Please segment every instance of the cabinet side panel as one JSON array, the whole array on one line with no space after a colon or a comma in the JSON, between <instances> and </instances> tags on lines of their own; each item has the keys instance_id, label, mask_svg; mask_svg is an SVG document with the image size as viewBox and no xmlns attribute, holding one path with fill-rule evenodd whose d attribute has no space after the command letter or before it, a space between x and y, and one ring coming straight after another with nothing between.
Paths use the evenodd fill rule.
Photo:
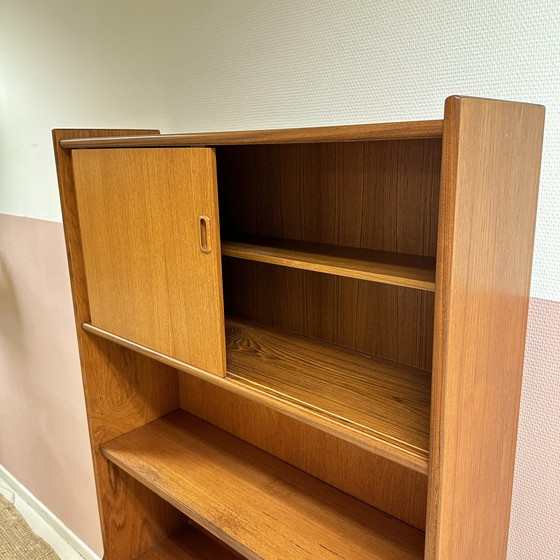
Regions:
<instances>
[{"instance_id":1,"label":"cabinet side panel","mask_svg":"<svg viewBox=\"0 0 560 560\"><path fill-rule=\"evenodd\" d=\"M53 135L68 258L88 420L106 560L128 560L151 547L165 535L175 530L182 522L182 517L169 505L142 485L112 466L100 455L99 448L101 444L174 410L178 405L177 374L173 369L81 330L81 323L90 319L90 313L73 175L71 152L60 148L59 141L65 138L123 135L133 133L125 130L54 130ZM156 134L156 131L141 131L145 134Z\"/></svg>"},{"instance_id":2,"label":"cabinet side panel","mask_svg":"<svg viewBox=\"0 0 560 560\"><path fill-rule=\"evenodd\" d=\"M544 108L540 106L480 99L452 97L446 103L436 294L431 456L426 559L432 560L500 560L506 557L509 517L529 292L544 114Z\"/></svg>"}]
</instances>

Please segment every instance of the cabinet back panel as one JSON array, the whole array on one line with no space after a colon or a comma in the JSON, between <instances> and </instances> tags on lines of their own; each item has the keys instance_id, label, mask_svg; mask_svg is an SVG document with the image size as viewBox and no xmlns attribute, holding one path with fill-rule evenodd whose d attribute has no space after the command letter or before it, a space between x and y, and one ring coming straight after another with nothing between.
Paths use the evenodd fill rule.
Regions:
<instances>
[{"instance_id":1,"label":"cabinet back panel","mask_svg":"<svg viewBox=\"0 0 560 560\"><path fill-rule=\"evenodd\" d=\"M436 139L288 145L232 146L217 148L218 177L222 234L224 239L242 235L260 235L395 252L432 256L436 255L437 219L441 158L441 139Z\"/></svg>"},{"instance_id":2,"label":"cabinet back panel","mask_svg":"<svg viewBox=\"0 0 560 560\"><path fill-rule=\"evenodd\" d=\"M425 530L427 479L426 475L406 468L396 463L258 403L247 399L183 372L179 372L180 395L182 408L256 446L304 471L418 529Z\"/></svg>"},{"instance_id":3,"label":"cabinet back panel","mask_svg":"<svg viewBox=\"0 0 560 560\"><path fill-rule=\"evenodd\" d=\"M319 273L224 257L223 261L225 313L239 318L257 321L292 332L341 346L423 369L431 370L433 335L434 293Z\"/></svg>"}]
</instances>

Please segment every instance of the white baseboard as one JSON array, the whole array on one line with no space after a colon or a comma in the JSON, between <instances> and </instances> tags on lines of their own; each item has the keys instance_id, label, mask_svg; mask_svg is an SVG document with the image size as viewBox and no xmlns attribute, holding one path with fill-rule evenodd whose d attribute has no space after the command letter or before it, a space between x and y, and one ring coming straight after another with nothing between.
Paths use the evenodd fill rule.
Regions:
<instances>
[{"instance_id":1,"label":"white baseboard","mask_svg":"<svg viewBox=\"0 0 560 560\"><path fill-rule=\"evenodd\" d=\"M26 488L10 473L0 464L0 478L16 495L22 499L58 533L60 537L70 544L85 560L101 560L99 556L81 539L71 530L53 513Z\"/></svg>"}]
</instances>

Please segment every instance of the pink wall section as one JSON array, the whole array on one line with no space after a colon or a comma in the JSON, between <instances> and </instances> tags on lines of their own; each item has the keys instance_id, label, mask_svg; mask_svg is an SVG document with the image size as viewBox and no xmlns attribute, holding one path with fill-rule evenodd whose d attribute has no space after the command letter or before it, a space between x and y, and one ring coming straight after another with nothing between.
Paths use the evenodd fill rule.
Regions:
<instances>
[{"instance_id":1,"label":"pink wall section","mask_svg":"<svg viewBox=\"0 0 560 560\"><path fill-rule=\"evenodd\" d=\"M0 214L0 462L87 543L98 552L102 551L91 464L62 227L59 223ZM560 558L560 530L558 519L560 508L560 413L560 303L532 298L530 313L508 560L543 559Z\"/></svg>"},{"instance_id":2,"label":"pink wall section","mask_svg":"<svg viewBox=\"0 0 560 560\"><path fill-rule=\"evenodd\" d=\"M530 304L518 440L508 554L508 560L547 560L560 559L560 302L532 298Z\"/></svg>"},{"instance_id":3,"label":"pink wall section","mask_svg":"<svg viewBox=\"0 0 560 560\"><path fill-rule=\"evenodd\" d=\"M62 227L59 223L0 214L0 463L91 547L100 554L102 550L84 404Z\"/></svg>"}]
</instances>

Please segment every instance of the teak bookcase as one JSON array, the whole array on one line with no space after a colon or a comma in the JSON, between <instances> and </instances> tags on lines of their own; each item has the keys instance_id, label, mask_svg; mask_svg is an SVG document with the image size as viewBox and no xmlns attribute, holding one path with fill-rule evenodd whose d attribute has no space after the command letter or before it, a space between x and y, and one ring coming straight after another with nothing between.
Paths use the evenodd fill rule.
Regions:
<instances>
[{"instance_id":1,"label":"teak bookcase","mask_svg":"<svg viewBox=\"0 0 560 560\"><path fill-rule=\"evenodd\" d=\"M54 139L106 560L221 560L237 558L282 560L502 560L506 551L544 116L542 106L463 97L448 98L444 120L305 129L161 135L156 131L102 130L54 130Z\"/></svg>"}]
</instances>

